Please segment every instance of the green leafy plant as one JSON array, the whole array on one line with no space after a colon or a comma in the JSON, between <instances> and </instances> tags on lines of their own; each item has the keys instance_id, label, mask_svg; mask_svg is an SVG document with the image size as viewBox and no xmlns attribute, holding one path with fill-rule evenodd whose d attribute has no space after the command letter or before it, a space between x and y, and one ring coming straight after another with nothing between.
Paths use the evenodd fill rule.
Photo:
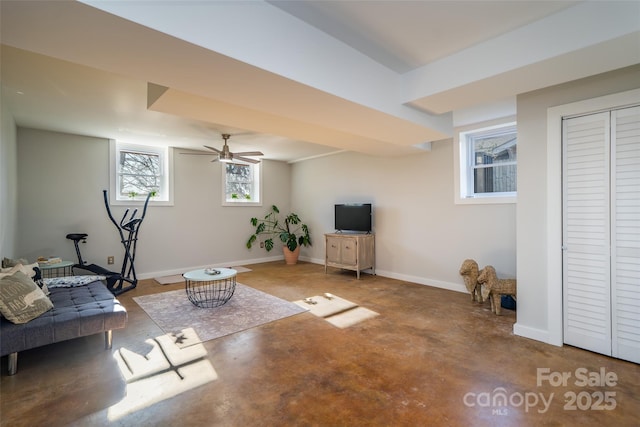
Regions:
<instances>
[{"instance_id":1,"label":"green leafy plant","mask_svg":"<svg viewBox=\"0 0 640 427\"><path fill-rule=\"evenodd\" d=\"M236 193L232 193L231 195L231 199L238 200L240 199L240 196ZM246 200L251 200L251 196L250 194L246 194L242 197Z\"/></svg>"},{"instance_id":2,"label":"green leafy plant","mask_svg":"<svg viewBox=\"0 0 640 427\"><path fill-rule=\"evenodd\" d=\"M250 221L255 230L248 240L246 246L250 249L260 235L270 236L264 242L264 248L268 251L272 251L274 244L273 238L277 236L285 245L289 250L293 251L299 246L311 246L310 232L308 226L301 221L297 214L291 213L285 216L283 220L279 219L280 210L273 204L270 211L261 221L254 217Z\"/></svg>"}]
</instances>

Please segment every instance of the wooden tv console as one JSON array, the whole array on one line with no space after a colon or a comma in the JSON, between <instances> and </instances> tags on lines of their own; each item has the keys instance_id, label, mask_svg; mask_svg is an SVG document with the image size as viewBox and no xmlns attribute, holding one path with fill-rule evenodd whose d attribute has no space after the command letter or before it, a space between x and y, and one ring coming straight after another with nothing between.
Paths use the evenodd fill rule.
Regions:
<instances>
[{"instance_id":1,"label":"wooden tv console","mask_svg":"<svg viewBox=\"0 0 640 427\"><path fill-rule=\"evenodd\" d=\"M360 271L371 268L375 275L375 239L373 234L367 234L329 233L325 235L325 275L327 271L327 267L333 267L356 271L358 280L360 277Z\"/></svg>"}]
</instances>

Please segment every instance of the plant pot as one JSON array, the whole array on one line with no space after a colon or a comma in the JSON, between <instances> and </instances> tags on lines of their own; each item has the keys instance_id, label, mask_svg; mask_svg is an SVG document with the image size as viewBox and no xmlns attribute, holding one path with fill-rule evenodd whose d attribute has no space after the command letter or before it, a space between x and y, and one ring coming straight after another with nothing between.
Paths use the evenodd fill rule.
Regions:
<instances>
[{"instance_id":1,"label":"plant pot","mask_svg":"<svg viewBox=\"0 0 640 427\"><path fill-rule=\"evenodd\" d=\"M292 265L297 264L298 259L300 250L300 245L298 245L294 251L290 251L287 246L283 246L283 252L285 260L286 265Z\"/></svg>"}]
</instances>

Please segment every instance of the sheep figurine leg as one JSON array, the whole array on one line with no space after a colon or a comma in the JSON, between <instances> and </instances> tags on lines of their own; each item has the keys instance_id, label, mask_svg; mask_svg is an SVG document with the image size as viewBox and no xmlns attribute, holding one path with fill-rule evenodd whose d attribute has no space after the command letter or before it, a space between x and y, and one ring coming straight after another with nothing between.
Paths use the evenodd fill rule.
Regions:
<instances>
[{"instance_id":1,"label":"sheep figurine leg","mask_svg":"<svg viewBox=\"0 0 640 427\"><path fill-rule=\"evenodd\" d=\"M479 284L477 279L479 274L478 265L476 261L471 259L466 259L463 263L460 269L459 273L463 278L465 286L471 295L472 301L483 302L481 291L481 285Z\"/></svg>"},{"instance_id":2,"label":"sheep figurine leg","mask_svg":"<svg viewBox=\"0 0 640 427\"><path fill-rule=\"evenodd\" d=\"M482 294L483 298L490 298L492 311L499 315L501 314L501 299L502 295L509 295L515 297L516 293L517 284L515 279L498 279L494 267L490 266L486 266L480 273L478 277L478 283L482 284Z\"/></svg>"}]
</instances>

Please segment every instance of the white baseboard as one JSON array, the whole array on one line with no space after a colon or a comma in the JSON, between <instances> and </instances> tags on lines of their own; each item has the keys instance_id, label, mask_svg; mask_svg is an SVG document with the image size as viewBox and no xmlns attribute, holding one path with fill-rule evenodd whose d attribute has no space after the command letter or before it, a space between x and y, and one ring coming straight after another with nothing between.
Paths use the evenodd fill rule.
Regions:
<instances>
[{"instance_id":1,"label":"white baseboard","mask_svg":"<svg viewBox=\"0 0 640 427\"><path fill-rule=\"evenodd\" d=\"M419 284L454 291L464 293L469 293L463 284L448 282L432 279L416 276L409 275L376 269L376 274L385 277Z\"/></svg>"},{"instance_id":2,"label":"white baseboard","mask_svg":"<svg viewBox=\"0 0 640 427\"><path fill-rule=\"evenodd\" d=\"M469 293L463 284L441 281L432 279L409 275L392 272L389 271L376 269L375 274L380 276L419 284L439 288L465 293ZM322 265L324 265L324 259L311 258L307 257L299 257L300 260ZM362 271L365 273L371 274L374 272L370 269Z\"/></svg>"},{"instance_id":3,"label":"white baseboard","mask_svg":"<svg viewBox=\"0 0 640 427\"><path fill-rule=\"evenodd\" d=\"M324 265L324 259L310 258L311 257L301 256L300 255L299 260L316 264Z\"/></svg>"},{"instance_id":4,"label":"white baseboard","mask_svg":"<svg viewBox=\"0 0 640 427\"><path fill-rule=\"evenodd\" d=\"M564 344L561 342L554 342L550 338L549 331L531 327L515 323L513 327L513 331L515 335L531 339L553 345L557 346L561 346Z\"/></svg>"},{"instance_id":5,"label":"white baseboard","mask_svg":"<svg viewBox=\"0 0 640 427\"><path fill-rule=\"evenodd\" d=\"M229 261L218 263L213 263L204 265L200 265L175 269L159 271L148 273L142 273L137 276L139 280L149 279L179 274L182 274L188 271L212 267L213 268L221 268L233 266L238 266L252 264L257 264L275 261L284 260L284 256L282 255L277 256L258 258L246 260Z\"/></svg>"}]
</instances>

